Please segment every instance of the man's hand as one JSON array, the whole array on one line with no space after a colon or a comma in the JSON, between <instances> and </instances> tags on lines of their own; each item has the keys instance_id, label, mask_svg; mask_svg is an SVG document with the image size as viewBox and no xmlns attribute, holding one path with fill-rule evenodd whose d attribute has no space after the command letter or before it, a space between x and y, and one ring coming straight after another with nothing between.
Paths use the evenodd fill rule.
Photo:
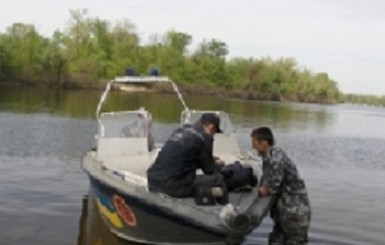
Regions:
<instances>
[{"instance_id":1,"label":"man's hand","mask_svg":"<svg viewBox=\"0 0 385 245\"><path fill-rule=\"evenodd\" d=\"M217 157L214 157L215 163L217 166L222 167L225 165L225 162L221 159Z\"/></svg>"},{"instance_id":2,"label":"man's hand","mask_svg":"<svg viewBox=\"0 0 385 245\"><path fill-rule=\"evenodd\" d=\"M260 196L265 197L269 195L269 191L267 187L265 186L261 186L260 188L259 186L258 192Z\"/></svg>"}]
</instances>

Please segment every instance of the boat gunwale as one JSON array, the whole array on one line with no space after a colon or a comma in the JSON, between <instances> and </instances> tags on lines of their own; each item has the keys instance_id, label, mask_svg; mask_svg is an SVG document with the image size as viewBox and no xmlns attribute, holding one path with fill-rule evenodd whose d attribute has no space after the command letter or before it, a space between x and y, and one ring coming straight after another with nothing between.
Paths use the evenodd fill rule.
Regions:
<instances>
[{"instance_id":1,"label":"boat gunwale","mask_svg":"<svg viewBox=\"0 0 385 245\"><path fill-rule=\"evenodd\" d=\"M206 210L204 208L193 205L178 198L174 198L160 193L152 193L147 190L147 188L123 180L117 176L103 172L102 168L99 169L94 166L89 165L93 165L91 161L87 163L83 157L83 168L88 175L105 185L122 193L130 198L135 199L139 202L149 206L158 208L163 213L186 221L195 228L218 235L223 236L232 231L221 223L221 219L219 217L219 213L223 206L218 206L218 213ZM205 218L207 215L214 216L216 221L209 224ZM190 216L196 217L200 215L203 219L191 219ZM175 204L181 205L179 209L175 209ZM98 163L95 158L93 163ZM162 200L162 202L156 202L156 200ZM192 212L196 213L193 215L190 213ZM185 210L187 206L189 210ZM206 221L199 221L204 220Z\"/></svg>"}]
</instances>

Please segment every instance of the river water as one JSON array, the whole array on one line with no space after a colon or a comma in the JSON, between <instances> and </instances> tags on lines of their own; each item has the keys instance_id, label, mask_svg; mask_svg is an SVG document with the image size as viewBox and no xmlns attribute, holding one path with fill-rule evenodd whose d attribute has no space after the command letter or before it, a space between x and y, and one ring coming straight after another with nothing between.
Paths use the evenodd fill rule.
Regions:
<instances>
[{"instance_id":1,"label":"river water","mask_svg":"<svg viewBox=\"0 0 385 245\"><path fill-rule=\"evenodd\" d=\"M93 207L92 202L86 198L89 187L88 179L79 166L81 155L94 146L93 137L97 129L94 112L101 91L56 91L37 88L9 87L1 86L0 94L0 244L96 244L100 245L129 244L116 238L107 230ZM323 105L242 101L211 97L188 96L186 101L190 107L197 109L227 110L233 120L240 145L245 149L250 149L249 135L253 127L268 125L274 129L279 147L283 148L296 163L307 185L313 212L310 234L310 244L385 244L385 108L348 105ZM182 107L174 95L140 94L130 94L113 92L106 110L135 109L142 105L153 113L155 139L164 141L178 121ZM267 217L261 227L247 238L246 244L266 244L271 222Z\"/></svg>"}]
</instances>

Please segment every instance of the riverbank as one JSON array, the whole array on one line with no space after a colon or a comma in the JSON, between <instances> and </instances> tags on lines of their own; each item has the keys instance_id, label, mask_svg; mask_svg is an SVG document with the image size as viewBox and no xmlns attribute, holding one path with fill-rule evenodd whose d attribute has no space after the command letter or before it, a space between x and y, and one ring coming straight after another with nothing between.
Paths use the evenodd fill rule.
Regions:
<instances>
[{"instance_id":1,"label":"riverbank","mask_svg":"<svg viewBox=\"0 0 385 245\"><path fill-rule=\"evenodd\" d=\"M312 103L325 104L334 104L339 103L339 101L327 100L317 100L313 98L308 98L304 97L300 98L296 95L278 95L238 89L229 89L221 87L200 85L201 84L196 84L178 83L178 86L182 93L186 95L193 95L212 96L226 98L245 100L271 101L290 102ZM36 87L71 90L104 90L108 82L107 80L101 80L99 81L88 81L84 82L74 81L59 84L27 82L10 82L0 83L0 86L17 86ZM163 93L165 94L174 93L173 87L168 84L156 84L153 86L124 86L116 85L111 88L114 90L119 90L129 92L144 92Z\"/></svg>"},{"instance_id":2,"label":"riverbank","mask_svg":"<svg viewBox=\"0 0 385 245\"><path fill-rule=\"evenodd\" d=\"M309 98L303 97L301 98L296 95L281 95L252 91L237 89L228 89L221 87L194 85L182 83L178 85L183 94L192 95L203 95L220 97L224 97L233 99L250 100L268 101L293 102L312 103L327 104L335 104L339 101L331 100L317 100L313 98ZM164 84L159 84L154 87L153 91L161 93L174 93L171 87Z\"/></svg>"},{"instance_id":3,"label":"riverbank","mask_svg":"<svg viewBox=\"0 0 385 245\"><path fill-rule=\"evenodd\" d=\"M383 96L352 94L340 94L337 99L327 99L317 98L313 95L306 96L298 94L283 94L285 95L258 92L254 90L253 91L238 89L230 89L213 85L192 84L190 83L179 82L178 86L183 94L188 95L203 95L245 100L273 101L324 104L350 103L355 104L379 106L385 106L385 97ZM82 80L78 79L67 79L60 83L40 82L16 81L0 82L0 86L25 86L47 88L71 90L104 90L109 80L94 80L86 79ZM135 89L121 89L129 92L145 92L168 93L173 93L172 87L166 84L156 84L156 86L144 89L143 88ZM115 91L120 89L118 87L114 87Z\"/></svg>"},{"instance_id":4,"label":"riverbank","mask_svg":"<svg viewBox=\"0 0 385 245\"><path fill-rule=\"evenodd\" d=\"M193 95L212 96L235 99L248 100L271 101L278 101L283 102L287 101L292 102L312 103L325 104L335 104L339 102L331 99L317 99L313 97L299 96L294 94L286 95L273 94L239 89L230 89L213 85L190 84L188 83L178 83L178 86L182 93L186 95ZM140 86L132 85L118 85L113 87L113 89L126 91L127 92L145 92L168 93L175 93L171 85L159 83L152 86L144 85ZM103 90L108 82L104 81L99 81L95 83L76 83L70 84L65 88L80 89L92 89Z\"/></svg>"}]
</instances>

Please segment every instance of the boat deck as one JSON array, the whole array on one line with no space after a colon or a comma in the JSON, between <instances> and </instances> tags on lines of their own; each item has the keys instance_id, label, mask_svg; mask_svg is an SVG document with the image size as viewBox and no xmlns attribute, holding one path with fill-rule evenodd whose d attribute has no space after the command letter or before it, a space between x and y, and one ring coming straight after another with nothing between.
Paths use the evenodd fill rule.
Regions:
<instances>
[{"instance_id":1,"label":"boat deck","mask_svg":"<svg viewBox=\"0 0 385 245\"><path fill-rule=\"evenodd\" d=\"M146 170L153 162L157 155L157 151L151 152L153 153L126 157L112 158L108 158L108 160L101 161L102 164L114 171L118 171L123 174L128 186L131 183L142 186L148 193L147 184ZM219 205L215 206L197 206L193 197L185 198L173 198L163 194L156 194L164 197L164 198L176 201L184 206L188 206L195 209L208 214L213 215L213 214L218 215L223 206ZM229 202L234 206L242 209L251 203L258 195L253 189L252 191L240 192L233 192L229 193ZM233 162L238 159L232 155L223 155L219 156L226 162ZM260 198L259 202L265 204L259 205L261 208L260 213L264 212L263 208L265 208L270 199L268 198ZM256 170L258 176L261 172ZM94 151L91 155L96 156Z\"/></svg>"}]
</instances>

